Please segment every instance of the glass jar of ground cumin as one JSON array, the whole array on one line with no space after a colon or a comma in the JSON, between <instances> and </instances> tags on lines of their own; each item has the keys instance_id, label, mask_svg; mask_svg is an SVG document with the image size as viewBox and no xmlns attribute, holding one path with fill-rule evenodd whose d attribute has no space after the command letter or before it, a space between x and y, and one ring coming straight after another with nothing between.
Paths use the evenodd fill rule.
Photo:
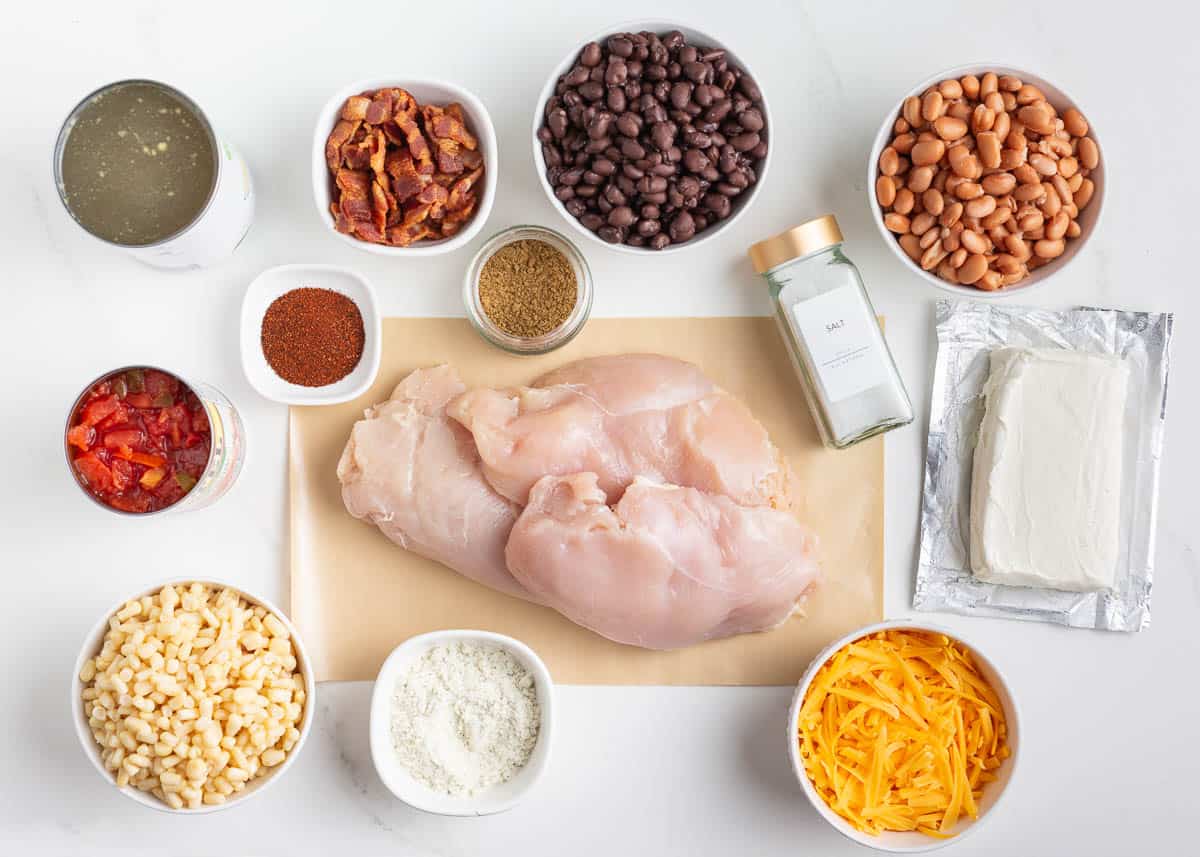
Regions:
<instances>
[{"instance_id":1,"label":"glass jar of ground cumin","mask_svg":"<svg viewBox=\"0 0 1200 857\"><path fill-rule=\"evenodd\" d=\"M464 277L464 300L467 316L481 336L494 345L513 354L524 355L544 354L560 347L575 337L589 317L593 296L593 283L587 262L575 244L561 234L542 226L520 225L502 231L487 241L474 257Z\"/></svg>"}]
</instances>

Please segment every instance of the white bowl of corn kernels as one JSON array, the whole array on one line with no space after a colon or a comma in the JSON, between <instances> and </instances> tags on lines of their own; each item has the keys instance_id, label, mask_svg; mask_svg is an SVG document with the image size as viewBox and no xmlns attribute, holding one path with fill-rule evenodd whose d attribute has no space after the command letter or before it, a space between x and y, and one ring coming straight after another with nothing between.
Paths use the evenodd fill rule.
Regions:
<instances>
[{"instance_id":1,"label":"white bowl of corn kernels","mask_svg":"<svg viewBox=\"0 0 1200 857\"><path fill-rule=\"evenodd\" d=\"M813 807L835 830L858 844L887 853L917 853L960 842L994 814L1015 773L1021 730L1019 710L1009 685L997 665L975 645L939 626L912 620L892 620L861 628L836 640L814 658L798 685L788 714L788 752L796 776Z\"/></svg>"},{"instance_id":2,"label":"white bowl of corn kernels","mask_svg":"<svg viewBox=\"0 0 1200 857\"><path fill-rule=\"evenodd\" d=\"M123 599L102 615L85 639L69 685L72 717L84 753L104 779L136 803L165 812L200 815L240 804L280 778L294 762L311 729L315 702L315 679L307 653L292 623L271 602L221 581L190 578L166 582Z\"/></svg>"}]
</instances>

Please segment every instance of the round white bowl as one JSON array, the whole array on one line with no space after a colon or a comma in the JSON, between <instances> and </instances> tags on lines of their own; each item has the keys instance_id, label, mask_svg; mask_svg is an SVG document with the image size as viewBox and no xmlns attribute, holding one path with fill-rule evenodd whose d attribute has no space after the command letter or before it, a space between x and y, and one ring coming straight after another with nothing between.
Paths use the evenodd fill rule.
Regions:
<instances>
[{"instance_id":1,"label":"round white bowl","mask_svg":"<svg viewBox=\"0 0 1200 857\"><path fill-rule=\"evenodd\" d=\"M870 625L847 634L831 643L814 658L799 682L789 710L787 728L788 751L794 773L808 799L818 813L840 833L855 842L880 851L895 853L915 853L938 849L961 841L978 828L994 814L1014 775L1018 758L1021 729L1019 711L1008 682L995 664L976 646L960 634L934 624L909 620L893 620ZM878 631L898 629L919 630L945 635L963 644L971 651L980 672L996 693L1004 710L1008 733L1007 740L1011 755L997 770L997 779L985 785L979 804L979 820L963 816L952 831L955 835L948 839L937 839L918 832L887 832L874 836L856 829L831 809L814 787L804 767L796 732L799 713L811 682L821 667L840 649L851 642Z\"/></svg>"},{"instance_id":2,"label":"round white bowl","mask_svg":"<svg viewBox=\"0 0 1200 857\"><path fill-rule=\"evenodd\" d=\"M450 252L466 244L481 230L489 215L495 200L499 165L498 145L494 125L484 104L469 91L455 84L443 81L413 78L370 78L347 85L332 96L318 115L314 131L311 168L314 200L319 216L331 233L356 248L379 255L401 257L432 256ZM367 91L387 87L400 87L412 94L421 105L430 104L444 105L455 102L462 104L468 129L477 137L484 162L484 173L477 210L460 232L450 238L441 240L421 240L408 247L391 246L364 241L336 230L330 208L333 198L333 184L325 158L325 142L336 124L346 98Z\"/></svg>"},{"instance_id":3,"label":"round white bowl","mask_svg":"<svg viewBox=\"0 0 1200 857\"><path fill-rule=\"evenodd\" d=\"M645 19L625 22L606 28L576 45L554 69L538 97L532 123L531 141L535 172L548 200L571 227L586 238L612 250L632 254L662 255L681 252L702 245L734 224L753 203L764 184L776 145L774 124L765 91L760 80L741 57L724 42L696 28L662 19ZM545 104L553 94L559 78L571 69L584 45L592 41L601 42L616 33L650 31L661 34L678 29L690 44L725 50L730 62L752 77L764 94L761 107L769 142L767 154L757 167L757 182L737 198L730 216L686 243L668 246L662 250L605 242L566 211L563 203L554 196L554 191L546 177L546 167L537 133L543 122Z\"/></svg>"},{"instance_id":4,"label":"round white bowl","mask_svg":"<svg viewBox=\"0 0 1200 857\"><path fill-rule=\"evenodd\" d=\"M1093 198L1077 220L1082 233L1076 238L1068 240L1063 254L1053 261L1038 268L1017 284L993 291L946 282L932 272L926 272L908 256L900 246L895 235L886 228L883 221L883 212L875 197L879 156L890 141L893 125L907 97L921 94L929 87L941 80L992 71L1000 75L1010 74L1038 87L1060 114L1068 107L1076 107L1088 118L1088 111L1060 88L1040 77L1025 70L998 63L977 63L952 68L929 77L904 94L884 118L873 144L867 166L867 197L874 221L887 245L904 266L932 286L958 296L982 299L1001 299L1018 294L1024 295L1034 288L1042 285L1071 262L1087 242L1098 223L1104 200L1106 161L1095 126L1089 119L1089 134L1100 151L1100 164L1088 177L1096 184Z\"/></svg>"},{"instance_id":5,"label":"round white bowl","mask_svg":"<svg viewBox=\"0 0 1200 857\"><path fill-rule=\"evenodd\" d=\"M252 594L229 582L211 578L183 577L165 581L127 596L104 612L89 632L76 660L70 682L70 703L75 730L85 754L96 770L109 786L116 787L113 774L104 767L99 748L91 732L80 695L84 686L79 676L85 662L100 651L110 618L129 601L157 593L166 585L182 586L197 582L216 588L228 588L238 593L247 601L264 608L278 619L289 632L295 649L298 668L303 678L306 697L299 730L300 737L281 763L266 774L249 782L244 790L231 797L223 804L202 806L196 809L174 809L153 795L129 786L117 788L121 793L140 805L162 812L183 815L198 815L221 811L241 805L280 779L294 763L311 731L315 710L315 677L308 654L296 629L286 615L269 600Z\"/></svg>"},{"instance_id":6,"label":"round white bowl","mask_svg":"<svg viewBox=\"0 0 1200 857\"><path fill-rule=\"evenodd\" d=\"M250 284L243 299L240 324L240 348L243 371L251 386L267 399L290 405L306 406L335 404L351 400L362 394L375 380L381 361L381 316L373 287L364 277L350 270L331 265L309 264L291 264L271 268L258 275ZM318 387L307 387L285 381L275 373L264 356L261 344L262 320L271 303L287 292L304 287L320 288L335 291L351 299L359 309L364 327L363 353L356 367L345 377L334 383Z\"/></svg>"},{"instance_id":7,"label":"round white bowl","mask_svg":"<svg viewBox=\"0 0 1200 857\"><path fill-rule=\"evenodd\" d=\"M434 814L471 817L499 813L511 809L531 791L544 772L549 762L553 733L553 683L548 670L538 655L518 640L496 633L472 630L443 630L415 636L398 646L384 662L376 678L371 701L369 732L371 754L377 772L386 787L398 798L413 807ZM391 707L397 681L417 658L435 645L464 641L492 645L506 650L528 669L534 679L541 718L537 742L526 765L508 781L494 786L477 795L460 797L438 793L416 779L399 763L394 749L391 731Z\"/></svg>"}]
</instances>

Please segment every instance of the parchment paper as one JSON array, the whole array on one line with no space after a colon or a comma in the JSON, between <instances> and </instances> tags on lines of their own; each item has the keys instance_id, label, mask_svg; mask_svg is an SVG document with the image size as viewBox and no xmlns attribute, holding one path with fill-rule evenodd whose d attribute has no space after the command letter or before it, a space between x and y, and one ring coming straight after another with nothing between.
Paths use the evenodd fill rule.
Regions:
<instances>
[{"instance_id":1,"label":"parchment paper","mask_svg":"<svg viewBox=\"0 0 1200 857\"><path fill-rule=\"evenodd\" d=\"M463 318L396 318L383 321L383 363L376 384L359 399L342 405L291 408L289 445L291 560L291 617L303 635L320 680L372 680L387 653L410 636L437 629L470 628L500 632L522 640L542 656L557 682L583 684L774 685L795 683L812 657L835 637L882 618L883 520L883 444L877 437L848 450L832 451L822 448L782 342L771 318L702 318L593 319L572 343L552 354L535 358L509 356L484 342ZM520 385L553 368L580 357L629 352L657 352L692 361L747 404L796 468L801 495L800 516L818 535L824 578L798 615L772 631L709 642L682 651L656 652L616 644L575 625L553 611L497 593L391 543L375 527L351 517L342 504L335 467L353 424L367 407L387 398L396 384L412 369L447 362L455 364L467 385Z\"/></svg>"}]
</instances>

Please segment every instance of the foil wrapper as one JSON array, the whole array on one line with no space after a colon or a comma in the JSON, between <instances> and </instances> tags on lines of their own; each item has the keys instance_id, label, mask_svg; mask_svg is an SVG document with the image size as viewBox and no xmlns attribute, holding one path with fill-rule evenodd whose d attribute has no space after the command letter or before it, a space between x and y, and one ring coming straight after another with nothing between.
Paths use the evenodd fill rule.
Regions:
<instances>
[{"instance_id":1,"label":"foil wrapper","mask_svg":"<svg viewBox=\"0 0 1200 857\"><path fill-rule=\"evenodd\" d=\"M1133 632L1149 627L1153 574L1159 471L1164 429L1173 315L1084 307L1063 311L946 300L936 304L937 357L933 382L923 495L919 564L913 603L915 609L1058 623L1066 626ZM1130 378L1125 411L1119 561L1114 590L1080 593L983 583L970 572L969 549L970 492L974 451L984 408L981 392L989 371L989 351L1005 346L1062 348L1121 356L1130 362Z\"/></svg>"}]
</instances>

